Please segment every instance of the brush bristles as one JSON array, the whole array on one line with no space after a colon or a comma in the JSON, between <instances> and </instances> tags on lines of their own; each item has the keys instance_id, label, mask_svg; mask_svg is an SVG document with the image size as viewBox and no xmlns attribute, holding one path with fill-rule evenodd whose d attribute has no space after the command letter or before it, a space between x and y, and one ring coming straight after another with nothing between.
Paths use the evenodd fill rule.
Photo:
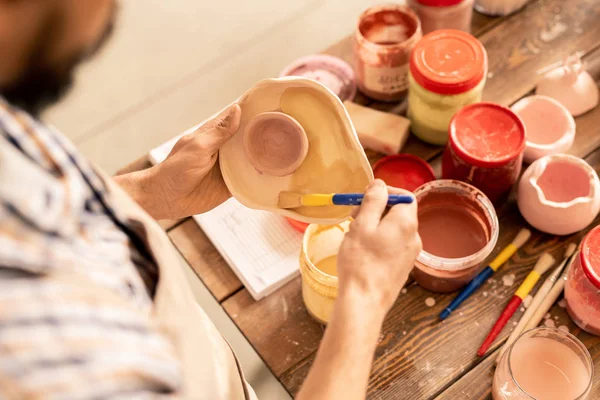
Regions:
<instances>
[{"instance_id":1,"label":"brush bristles","mask_svg":"<svg viewBox=\"0 0 600 400\"><path fill-rule=\"evenodd\" d=\"M543 253L538 260L535 266L534 271L536 271L539 275L543 275L544 274L550 269L555 262L555 260L553 256L547 253Z\"/></svg>"},{"instance_id":2,"label":"brush bristles","mask_svg":"<svg viewBox=\"0 0 600 400\"><path fill-rule=\"evenodd\" d=\"M282 191L279 195L278 204L278 208L284 209L297 208L302 206L302 195L298 193L292 192Z\"/></svg>"},{"instance_id":3,"label":"brush bristles","mask_svg":"<svg viewBox=\"0 0 600 400\"><path fill-rule=\"evenodd\" d=\"M565 251L565 258L567 258L571 256L576 250L577 249L577 245L573 243L572 243L568 245Z\"/></svg>"},{"instance_id":4,"label":"brush bristles","mask_svg":"<svg viewBox=\"0 0 600 400\"><path fill-rule=\"evenodd\" d=\"M515 247L519 248L524 245L531 236L531 231L525 228L520 230L516 237L513 239L512 243Z\"/></svg>"}]
</instances>

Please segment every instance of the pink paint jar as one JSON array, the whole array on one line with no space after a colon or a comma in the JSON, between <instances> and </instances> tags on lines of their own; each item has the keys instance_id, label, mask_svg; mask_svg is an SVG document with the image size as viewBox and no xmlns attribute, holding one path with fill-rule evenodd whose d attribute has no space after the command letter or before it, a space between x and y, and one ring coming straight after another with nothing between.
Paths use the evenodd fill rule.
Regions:
<instances>
[{"instance_id":1,"label":"pink paint jar","mask_svg":"<svg viewBox=\"0 0 600 400\"><path fill-rule=\"evenodd\" d=\"M468 183L480 189L495 205L499 205L507 199L512 188L519 178L525 145L525 128L519 117L508 108L492 103L482 102L467 106L458 111L451 121L449 129L449 142L443 155L442 164L442 178L460 180Z\"/></svg>"},{"instance_id":2,"label":"pink paint jar","mask_svg":"<svg viewBox=\"0 0 600 400\"><path fill-rule=\"evenodd\" d=\"M575 323L584 330L594 335L600 336L600 226L597 226L588 233L582 241L580 253L576 256L576 260L570 269L565 287L565 298L567 302L567 309L569 314Z\"/></svg>"},{"instance_id":3,"label":"pink paint jar","mask_svg":"<svg viewBox=\"0 0 600 400\"><path fill-rule=\"evenodd\" d=\"M424 248L418 256L412 273L415 280L424 288L434 292L450 292L458 290L474 278L482 269L484 260L489 256L496 244L499 233L499 225L496 213L490 200L478 189L463 182L452 180L437 180L425 184L415 191L415 196L418 202L418 212L419 232Z\"/></svg>"},{"instance_id":4,"label":"pink paint jar","mask_svg":"<svg viewBox=\"0 0 600 400\"><path fill-rule=\"evenodd\" d=\"M374 99L382 101L396 101L401 99L406 93L408 86L407 77L410 55L413 48L422 35L420 21L416 14L409 8L404 6L391 4L369 8L361 14L355 33L353 50L354 68L359 89L368 96Z\"/></svg>"},{"instance_id":5,"label":"pink paint jar","mask_svg":"<svg viewBox=\"0 0 600 400\"><path fill-rule=\"evenodd\" d=\"M444 29L454 29L464 31L470 33L471 29L471 23L474 0L408 0L407 4L416 12L421 22L422 31L424 35L435 30Z\"/></svg>"},{"instance_id":6,"label":"pink paint jar","mask_svg":"<svg viewBox=\"0 0 600 400\"><path fill-rule=\"evenodd\" d=\"M495 371L492 388L492 395L494 400L533 400L537 399L552 400L583 400L587 398L591 390L593 373L593 362L589 352L584 345L575 336L556 328L543 327L524 332L502 356Z\"/></svg>"}]
</instances>

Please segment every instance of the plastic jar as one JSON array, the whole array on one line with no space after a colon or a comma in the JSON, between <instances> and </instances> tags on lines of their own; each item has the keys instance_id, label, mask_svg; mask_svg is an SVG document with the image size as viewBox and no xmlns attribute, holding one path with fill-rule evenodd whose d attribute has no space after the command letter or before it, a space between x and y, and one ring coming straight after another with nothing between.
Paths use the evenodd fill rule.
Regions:
<instances>
[{"instance_id":1,"label":"plastic jar","mask_svg":"<svg viewBox=\"0 0 600 400\"><path fill-rule=\"evenodd\" d=\"M302 277L302 290L303 300L309 314L320 323L325 324L329 321L338 292L338 278L336 273L329 268L326 272L318 268L326 260L335 262L340 247L346 233L349 229L350 223L349 220L336 225L323 225L311 224L304 233L300 258L300 270ZM328 267L332 267L331 262Z\"/></svg>"},{"instance_id":2,"label":"plastic jar","mask_svg":"<svg viewBox=\"0 0 600 400\"><path fill-rule=\"evenodd\" d=\"M370 8L363 12L359 18L358 25L355 31L353 49L354 69L358 87L365 94L374 99L384 101L396 101L405 96L408 86L407 77L408 67L411 51L422 36L420 22L416 14L410 8L399 5L384 5Z\"/></svg>"},{"instance_id":3,"label":"plastic jar","mask_svg":"<svg viewBox=\"0 0 600 400\"><path fill-rule=\"evenodd\" d=\"M515 12L524 7L529 0L475 0L474 8L479 12L486 15L493 16L506 16Z\"/></svg>"},{"instance_id":4,"label":"plastic jar","mask_svg":"<svg viewBox=\"0 0 600 400\"><path fill-rule=\"evenodd\" d=\"M418 202L418 214L419 232L423 245L423 249L418 256L412 273L415 280L423 287L431 291L440 293L456 291L473 279L482 269L484 260L489 256L496 244L499 233L499 225L496 213L492 204L486 196L476 188L463 182L452 180L437 180L425 184L415 191L415 196Z\"/></svg>"},{"instance_id":5,"label":"plastic jar","mask_svg":"<svg viewBox=\"0 0 600 400\"><path fill-rule=\"evenodd\" d=\"M519 178L526 140L525 135L525 128L521 120L514 112L507 108L493 103L482 102L470 105L457 112L451 121L449 129L449 142L443 155L442 164L442 178L447 179L461 180L478 188L497 206L506 200L512 188Z\"/></svg>"},{"instance_id":6,"label":"plastic jar","mask_svg":"<svg viewBox=\"0 0 600 400\"><path fill-rule=\"evenodd\" d=\"M424 36L415 47L410 60L408 108L408 116L411 121L411 130L417 137L431 144L442 145L447 144L449 123L456 112L464 106L481 101L487 74L487 55L484 47L473 35L457 30L438 30Z\"/></svg>"},{"instance_id":7,"label":"plastic jar","mask_svg":"<svg viewBox=\"0 0 600 400\"><path fill-rule=\"evenodd\" d=\"M590 231L582 241L580 253L576 256L576 260L569 271L567 280L565 286L565 298L567 302L567 309L569 314L575 323L584 330L594 335L600 336L600 225Z\"/></svg>"},{"instance_id":8,"label":"plastic jar","mask_svg":"<svg viewBox=\"0 0 600 400\"><path fill-rule=\"evenodd\" d=\"M471 27L472 12L474 0L408 0L407 3L417 14L420 20L423 34L429 33L435 30L444 29L456 29L470 33Z\"/></svg>"},{"instance_id":9,"label":"plastic jar","mask_svg":"<svg viewBox=\"0 0 600 400\"><path fill-rule=\"evenodd\" d=\"M494 374L492 389L493 400L529 400L542 399L583 400L587 398L592 388L593 362L589 352L583 343L571 334L556 328L541 327L523 333L501 357Z\"/></svg>"}]
</instances>

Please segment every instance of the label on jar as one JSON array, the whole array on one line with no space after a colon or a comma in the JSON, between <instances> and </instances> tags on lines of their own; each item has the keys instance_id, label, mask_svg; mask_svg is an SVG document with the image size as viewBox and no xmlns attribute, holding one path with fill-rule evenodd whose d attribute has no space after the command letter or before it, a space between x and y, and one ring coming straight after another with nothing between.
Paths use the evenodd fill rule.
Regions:
<instances>
[{"instance_id":1,"label":"label on jar","mask_svg":"<svg viewBox=\"0 0 600 400\"><path fill-rule=\"evenodd\" d=\"M364 85L366 89L381 93L396 93L404 91L408 88L408 64L397 67L375 67L367 65L364 65Z\"/></svg>"}]
</instances>

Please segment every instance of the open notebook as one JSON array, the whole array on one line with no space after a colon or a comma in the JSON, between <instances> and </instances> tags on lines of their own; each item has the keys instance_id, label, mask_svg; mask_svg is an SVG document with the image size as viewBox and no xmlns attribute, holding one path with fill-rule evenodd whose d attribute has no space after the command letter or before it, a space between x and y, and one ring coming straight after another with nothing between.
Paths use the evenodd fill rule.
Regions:
<instances>
[{"instance_id":1,"label":"open notebook","mask_svg":"<svg viewBox=\"0 0 600 400\"><path fill-rule=\"evenodd\" d=\"M298 266L302 235L291 227L283 217L269 212L248 209L233 198L208 213L193 217L256 301L269 294L289 281L298 274ZM180 136L180 135L150 151L150 157L153 163L160 163L165 159ZM196 126L181 134L194 131Z\"/></svg>"}]
</instances>

